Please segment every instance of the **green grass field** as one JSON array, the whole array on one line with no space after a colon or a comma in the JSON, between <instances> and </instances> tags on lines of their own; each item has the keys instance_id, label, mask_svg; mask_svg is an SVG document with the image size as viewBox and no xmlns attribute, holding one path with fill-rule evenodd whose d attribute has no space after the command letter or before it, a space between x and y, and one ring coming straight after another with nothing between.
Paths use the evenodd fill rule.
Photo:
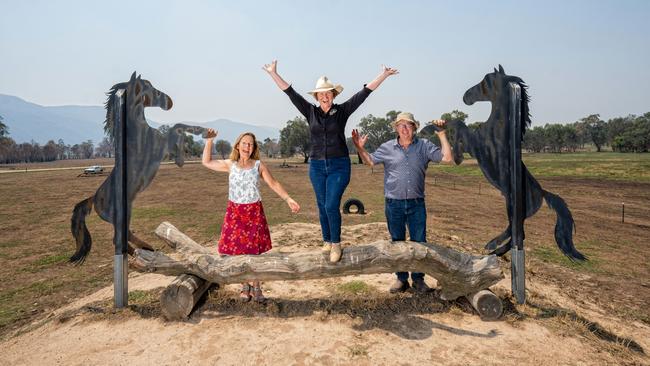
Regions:
<instances>
[{"instance_id":1,"label":"green grass field","mask_svg":"<svg viewBox=\"0 0 650 366\"><path fill-rule=\"evenodd\" d=\"M563 153L559 154L549 153L524 153L521 157L531 173L537 178L560 177L617 180L635 182L650 182L650 154L635 153L595 152L580 152L578 153ZM465 153L465 161L459 166L445 166L441 167L443 171L457 175L482 176L476 161Z\"/></svg>"}]
</instances>

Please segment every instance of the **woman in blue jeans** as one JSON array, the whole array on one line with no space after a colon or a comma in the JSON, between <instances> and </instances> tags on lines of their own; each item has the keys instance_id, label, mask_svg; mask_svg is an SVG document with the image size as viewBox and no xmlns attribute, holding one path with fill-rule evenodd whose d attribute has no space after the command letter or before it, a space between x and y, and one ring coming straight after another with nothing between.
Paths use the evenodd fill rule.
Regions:
<instances>
[{"instance_id":1,"label":"woman in blue jeans","mask_svg":"<svg viewBox=\"0 0 650 366\"><path fill-rule=\"evenodd\" d=\"M263 68L272 78L279 88L287 94L294 105L306 119L309 125L311 145L309 174L316 197L319 210L319 216L324 244L322 250L330 253L330 262L338 262L341 257L340 235L341 229L341 217L339 208L342 195L350 181L351 165L345 135L345 128L349 117L382 82L388 77L399 72L395 69L383 66L382 72L372 81L342 104L333 104L334 98L342 92L343 86L331 83L325 75L318 79L315 89L309 92L318 102L318 106L311 104L293 89L290 84L283 80L277 72L277 60L270 64L266 64Z\"/></svg>"}]
</instances>

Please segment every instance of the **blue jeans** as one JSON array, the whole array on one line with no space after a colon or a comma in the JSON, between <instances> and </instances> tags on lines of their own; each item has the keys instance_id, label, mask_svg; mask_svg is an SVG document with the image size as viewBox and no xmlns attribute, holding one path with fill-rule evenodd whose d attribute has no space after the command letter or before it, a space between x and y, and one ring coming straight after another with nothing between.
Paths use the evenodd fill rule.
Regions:
<instances>
[{"instance_id":1,"label":"blue jeans","mask_svg":"<svg viewBox=\"0 0 650 366\"><path fill-rule=\"evenodd\" d=\"M351 171L351 163L349 157L336 158L320 160L310 160L309 175L315 194L319 211L319 218L324 242L340 243L341 223L340 204L342 196L350 181Z\"/></svg>"},{"instance_id":2,"label":"blue jeans","mask_svg":"<svg viewBox=\"0 0 650 366\"><path fill-rule=\"evenodd\" d=\"M425 203L423 198L409 199L397 199L385 198L385 213L389 232L393 241L406 241L406 227L408 226L411 241L420 242L426 242L426 212ZM397 272L396 274L398 279L403 282L407 281L409 276L409 272ZM424 277L424 273L414 272L410 274L412 280L422 280Z\"/></svg>"}]
</instances>

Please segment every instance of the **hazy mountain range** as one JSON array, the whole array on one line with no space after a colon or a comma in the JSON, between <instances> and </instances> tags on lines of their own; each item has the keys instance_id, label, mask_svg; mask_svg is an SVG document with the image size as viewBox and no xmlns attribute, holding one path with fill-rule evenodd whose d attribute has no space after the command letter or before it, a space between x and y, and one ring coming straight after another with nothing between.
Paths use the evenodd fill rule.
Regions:
<instances>
[{"instance_id":1,"label":"hazy mountain range","mask_svg":"<svg viewBox=\"0 0 650 366\"><path fill-rule=\"evenodd\" d=\"M4 119L3 123L8 126L9 136L18 143L34 141L44 145L49 139L57 142L60 138L67 144L71 145L90 140L97 146L104 136L103 129L103 124L105 117L105 109L101 106L43 106L29 102L15 96L0 94L0 115ZM240 133L247 131L253 132L261 141L267 138L279 138L279 129L271 127L243 123L221 118L213 121L202 122L182 121L181 123L190 124L213 128L219 131L218 139L223 139L232 143ZM162 124L149 120L150 126L157 128Z\"/></svg>"}]
</instances>

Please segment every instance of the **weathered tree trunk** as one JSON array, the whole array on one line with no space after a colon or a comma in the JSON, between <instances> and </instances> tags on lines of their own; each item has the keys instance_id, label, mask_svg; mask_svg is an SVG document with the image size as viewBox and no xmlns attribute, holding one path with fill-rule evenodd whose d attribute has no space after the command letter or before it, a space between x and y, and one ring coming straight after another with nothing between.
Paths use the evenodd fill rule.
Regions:
<instances>
[{"instance_id":1,"label":"weathered tree trunk","mask_svg":"<svg viewBox=\"0 0 650 366\"><path fill-rule=\"evenodd\" d=\"M499 297L489 290L481 290L481 291L467 295L466 297L483 320L496 320L501 316L503 309L503 305L501 300Z\"/></svg>"},{"instance_id":2,"label":"weathered tree trunk","mask_svg":"<svg viewBox=\"0 0 650 366\"><path fill-rule=\"evenodd\" d=\"M161 295L161 310L164 317L169 320L179 320L186 319L196 304L201 298L207 289L210 287L211 283L199 277L189 274L181 274L171 283L167 287Z\"/></svg>"},{"instance_id":3,"label":"weathered tree trunk","mask_svg":"<svg viewBox=\"0 0 650 366\"><path fill-rule=\"evenodd\" d=\"M135 251L133 266L140 271L156 271L161 273L174 275L186 273L200 277L210 282L222 284L239 283L255 279L270 281L274 280L315 279L361 274L390 273L398 271L411 271L427 273L438 281L441 299L450 300L485 289L501 280L503 276L496 256L475 256L437 245L428 243L378 241L367 245L346 247L339 263L329 263L328 256L318 251L285 254L275 253L223 257L209 253L207 249L198 244L168 223L164 222L156 230L156 234L176 249L176 253L167 254L139 249Z\"/></svg>"}]
</instances>

